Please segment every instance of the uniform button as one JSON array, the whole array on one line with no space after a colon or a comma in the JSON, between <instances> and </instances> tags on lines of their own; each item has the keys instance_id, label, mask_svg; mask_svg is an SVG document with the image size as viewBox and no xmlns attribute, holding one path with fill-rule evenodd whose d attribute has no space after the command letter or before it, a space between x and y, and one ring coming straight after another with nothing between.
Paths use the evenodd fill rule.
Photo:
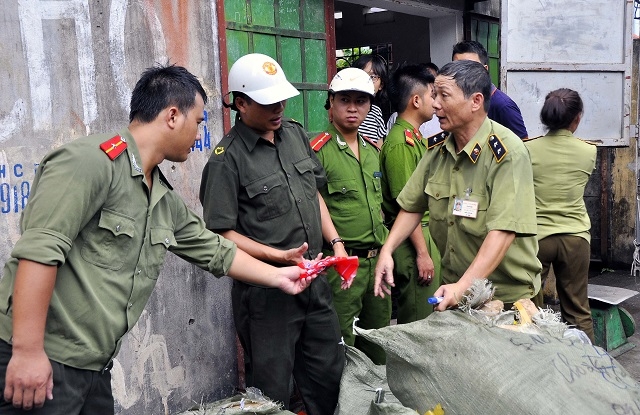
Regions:
<instances>
[{"instance_id":1,"label":"uniform button","mask_svg":"<svg viewBox=\"0 0 640 415\"><path fill-rule=\"evenodd\" d=\"M268 186L266 184L263 188L264 191L267 191L268 190Z\"/></svg>"},{"instance_id":2,"label":"uniform button","mask_svg":"<svg viewBox=\"0 0 640 415\"><path fill-rule=\"evenodd\" d=\"M454 248L452 246L450 249L450 252L454 252Z\"/></svg>"},{"instance_id":3,"label":"uniform button","mask_svg":"<svg viewBox=\"0 0 640 415\"><path fill-rule=\"evenodd\" d=\"M454 222L450 221L452 222L449 222L449 225L452 226L454 225Z\"/></svg>"},{"instance_id":4,"label":"uniform button","mask_svg":"<svg viewBox=\"0 0 640 415\"><path fill-rule=\"evenodd\" d=\"M116 232L119 232L121 227L122 226L118 225L116 227Z\"/></svg>"},{"instance_id":5,"label":"uniform button","mask_svg":"<svg viewBox=\"0 0 640 415\"><path fill-rule=\"evenodd\" d=\"M344 186L341 190L341 191L344 195L346 193L346 189Z\"/></svg>"},{"instance_id":6,"label":"uniform button","mask_svg":"<svg viewBox=\"0 0 640 415\"><path fill-rule=\"evenodd\" d=\"M435 196L438 197L441 195L438 193L436 193Z\"/></svg>"},{"instance_id":7,"label":"uniform button","mask_svg":"<svg viewBox=\"0 0 640 415\"><path fill-rule=\"evenodd\" d=\"M170 240L167 238L165 238L165 242L164 240L165 244L169 244Z\"/></svg>"},{"instance_id":8,"label":"uniform button","mask_svg":"<svg viewBox=\"0 0 640 415\"><path fill-rule=\"evenodd\" d=\"M128 306L129 309L131 309L133 305L132 303L129 303Z\"/></svg>"},{"instance_id":9,"label":"uniform button","mask_svg":"<svg viewBox=\"0 0 640 415\"><path fill-rule=\"evenodd\" d=\"M299 197L297 200L298 203L301 203L302 201Z\"/></svg>"},{"instance_id":10,"label":"uniform button","mask_svg":"<svg viewBox=\"0 0 640 415\"><path fill-rule=\"evenodd\" d=\"M311 226L307 225L305 226L308 231L310 228L310 227Z\"/></svg>"},{"instance_id":11,"label":"uniform button","mask_svg":"<svg viewBox=\"0 0 640 415\"><path fill-rule=\"evenodd\" d=\"M142 270L140 269L139 268L136 272L137 275L141 274Z\"/></svg>"}]
</instances>

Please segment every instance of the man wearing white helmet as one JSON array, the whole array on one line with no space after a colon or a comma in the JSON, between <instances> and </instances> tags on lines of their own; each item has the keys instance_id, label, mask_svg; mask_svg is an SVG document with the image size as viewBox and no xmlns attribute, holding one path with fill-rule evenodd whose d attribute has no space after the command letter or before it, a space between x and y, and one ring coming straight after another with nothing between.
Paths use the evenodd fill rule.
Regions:
<instances>
[{"instance_id":1,"label":"man wearing white helmet","mask_svg":"<svg viewBox=\"0 0 640 415\"><path fill-rule=\"evenodd\" d=\"M391 317L391 301L389 297L384 298L376 297L373 292L374 274L378 251L386 239L388 232L383 223L382 212L381 174L378 149L372 141L357 132L369 112L374 94L374 85L369 75L360 68L346 68L336 74L330 84L326 108L331 110L332 121L324 132L311 141L311 145L326 172L328 182L319 189L341 238L330 242L331 248L344 247L349 256L359 256L359 266L357 274L350 287L343 283L334 269L327 270L327 277L332 286L334 305L338 313L341 330L345 343L361 350L376 364L385 364L385 352L381 347L354 335L352 328L354 318L358 317L358 326L368 329L380 328L388 325Z\"/></svg>"},{"instance_id":2,"label":"man wearing white helmet","mask_svg":"<svg viewBox=\"0 0 640 415\"><path fill-rule=\"evenodd\" d=\"M235 126L222 138L203 170L200 197L207 228L216 230L255 257L277 266L291 265L317 256L322 251L323 235L328 242L338 237L318 190L326 181L324 171L310 146L305 132L298 122L283 118L286 100L300 94L287 80L279 64L269 56L253 53L242 57L234 63L229 74L229 89L233 94L231 104L224 104L237 112ZM309 415L332 415L336 406L344 359L337 316L331 301L331 288L325 276L320 276L300 296L281 295L275 290L251 284L234 284L232 291L234 319L238 335L245 351L246 384L260 389L270 398L284 403L285 408L289 409L290 383L292 373Z\"/></svg>"}]
</instances>

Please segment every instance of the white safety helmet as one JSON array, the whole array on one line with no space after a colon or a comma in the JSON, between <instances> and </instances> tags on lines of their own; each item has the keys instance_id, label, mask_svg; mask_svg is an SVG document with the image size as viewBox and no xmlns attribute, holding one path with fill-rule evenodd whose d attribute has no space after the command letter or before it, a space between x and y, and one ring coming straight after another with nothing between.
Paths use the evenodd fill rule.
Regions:
<instances>
[{"instance_id":1,"label":"white safety helmet","mask_svg":"<svg viewBox=\"0 0 640 415\"><path fill-rule=\"evenodd\" d=\"M258 53L252 53L241 57L234 63L230 70L228 78L228 83L230 92L242 92L258 103L264 105L274 104L299 95L299 91L292 85L288 82L282 69L278 63L273 59L266 55Z\"/></svg>"},{"instance_id":2,"label":"white safety helmet","mask_svg":"<svg viewBox=\"0 0 640 415\"><path fill-rule=\"evenodd\" d=\"M356 91L363 92L369 95L373 98L375 93L375 88L370 76L364 70L357 68L349 67L338 72L334 77L329 86L329 92L334 94L338 92L347 91Z\"/></svg>"}]
</instances>

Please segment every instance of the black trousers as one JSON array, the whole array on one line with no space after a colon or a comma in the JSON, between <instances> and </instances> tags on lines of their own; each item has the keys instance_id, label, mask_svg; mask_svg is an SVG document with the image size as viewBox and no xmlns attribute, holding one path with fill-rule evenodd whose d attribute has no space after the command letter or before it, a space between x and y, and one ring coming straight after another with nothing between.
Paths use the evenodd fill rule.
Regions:
<instances>
[{"instance_id":1,"label":"black trousers","mask_svg":"<svg viewBox=\"0 0 640 415\"><path fill-rule=\"evenodd\" d=\"M78 369L50 360L53 371L53 400L47 400L42 408L35 408L29 411L14 408L11 403L5 402L3 397L4 393L7 366L12 354L12 346L0 339L0 414L7 415L114 415L114 402L111 389L111 373L107 371L101 372Z\"/></svg>"},{"instance_id":2,"label":"black trousers","mask_svg":"<svg viewBox=\"0 0 640 415\"><path fill-rule=\"evenodd\" d=\"M344 348L339 343L341 338L337 315L332 305L332 291L325 276L320 276L303 292L295 296L289 295L277 289L257 287L234 281L232 292L234 319L238 335L245 352L246 386L258 387L270 399L281 402L289 410L290 380L293 375L309 415L332 415L337 405L341 375L344 365Z\"/></svg>"}]
</instances>

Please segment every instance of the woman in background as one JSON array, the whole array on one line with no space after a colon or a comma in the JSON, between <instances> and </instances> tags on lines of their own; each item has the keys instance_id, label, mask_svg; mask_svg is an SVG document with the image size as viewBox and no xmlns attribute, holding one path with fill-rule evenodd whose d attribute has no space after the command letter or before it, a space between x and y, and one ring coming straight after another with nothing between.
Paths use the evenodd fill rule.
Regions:
<instances>
[{"instance_id":1,"label":"woman in background","mask_svg":"<svg viewBox=\"0 0 640 415\"><path fill-rule=\"evenodd\" d=\"M388 74L387 63L381 55L374 54L362 55L353 63L352 67L361 69L368 73L374 84L374 101L368 114L364 121L360 126L358 131L375 142L380 146L387 133L386 123L383 117L383 113L380 107L381 102L385 97L385 93L384 88L386 87Z\"/></svg>"},{"instance_id":2,"label":"woman in background","mask_svg":"<svg viewBox=\"0 0 640 415\"><path fill-rule=\"evenodd\" d=\"M538 257L542 264L542 277L543 285L552 264L556 280L556 286L563 320L585 332L593 343L594 337L593 324L587 294L588 274L590 259L590 221L583 198L586 185L596 163L596 146L581 140L573 135L580 123L583 112L583 103L578 93L570 89L562 88L551 92L547 95L539 118L549 131L545 136L527 140L526 144L531 157L535 190L539 250ZM541 290L536 300L539 305L543 303Z\"/></svg>"}]
</instances>

